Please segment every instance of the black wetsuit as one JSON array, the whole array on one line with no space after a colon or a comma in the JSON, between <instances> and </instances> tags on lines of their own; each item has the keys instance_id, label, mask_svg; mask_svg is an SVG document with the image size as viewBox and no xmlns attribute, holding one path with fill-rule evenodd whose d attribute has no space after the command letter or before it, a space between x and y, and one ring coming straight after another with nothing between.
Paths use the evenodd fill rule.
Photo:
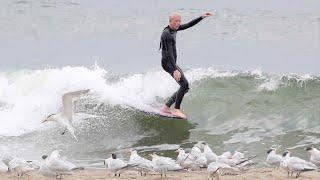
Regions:
<instances>
[{"instance_id":1,"label":"black wetsuit","mask_svg":"<svg viewBox=\"0 0 320 180\"><path fill-rule=\"evenodd\" d=\"M168 26L164 29L162 34L161 37L160 48L162 48L162 59L161 61L163 69L167 72L173 77L173 72L176 70L180 71L181 75L180 81L178 83L180 86L179 90L172 95L170 99L166 102L166 106L170 107L173 103L175 103L175 107L176 109L180 109L180 105L185 94L189 89L189 84L182 71L176 63L177 58L176 45L176 35L177 31L184 30L189 28L193 26L199 22L204 18L200 17L199 17L185 24L180 25L178 29L174 30L172 29Z\"/></svg>"}]
</instances>

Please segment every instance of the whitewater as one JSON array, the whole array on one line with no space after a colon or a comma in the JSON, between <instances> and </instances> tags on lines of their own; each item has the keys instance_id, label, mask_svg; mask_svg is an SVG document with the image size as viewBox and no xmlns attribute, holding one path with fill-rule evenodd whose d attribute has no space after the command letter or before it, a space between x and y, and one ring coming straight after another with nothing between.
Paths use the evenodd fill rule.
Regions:
<instances>
[{"instance_id":1,"label":"whitewater","mask_svg":"<svg viewBox=\"0 0 320 180\"><path fill-rule=\"evenodd\" d=\"M90 155L94 158L101 158L109 151L116 151L131 147L140 148L146 150L150 148L165 151L181 146L188 146L200 140L215 141L214 146L218 151L227 148L237 150L241 149L247 151L252 148L262 154L269 144L297 148L302 152L305 146L319 143L317 136L320 132L319 77L306 74L302 75L277 75L265 73L259 70L238 71L230 70L218 70L214 68L200 68L184 70L191 87L183 103L183 108L189 117L189 121L185 122L155 117L136 110L151 106L160 106L178 87L169 75L160 69L151 70L145 73L113 75L96 64L90 67L72 67L52 68L35 70L1 71L0 76L0 137L1 141L0 150L5 151L14 150L35 159L42 152L57 148L68 149L70 154L80 159ZM61 138L59 132L63 130L54 123L40 124L41 120L51 113L55 113L61 106L61 95L66 92L90 88L90 94L77 100L75 104L75 129L80 141L76 143L71 137ZM292 134L300 138L287 141ZM38 153L33 153L36 144Z\"/></svg>"}]
</instances>

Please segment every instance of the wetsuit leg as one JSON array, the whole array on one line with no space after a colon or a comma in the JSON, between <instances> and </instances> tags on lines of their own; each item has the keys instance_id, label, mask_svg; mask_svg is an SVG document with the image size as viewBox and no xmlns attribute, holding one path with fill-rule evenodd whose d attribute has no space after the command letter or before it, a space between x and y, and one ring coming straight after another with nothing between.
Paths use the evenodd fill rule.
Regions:
<instances>
[{"instance_id":1,"label":"wetsuit leg","mask_svg":"<svg viewBox=\"0 0 320 180\"><path fill-rule=\"evenodd\" d=\"M180 70L181 76L180 81L178 83L180 86L179 90L172 95L170 99L166 102L166 106L170 107L174 102L175 104L175 109L180 109L180 106L183 98L186 93L188 92L189 88L189 84L184 74L180 68L178 67L179 72ZM172 75L171 75L172 77L174 76Z\"/></svg>"},{"instance_id":2,"label":"wetsuit leg","mask_svg":"<svg viewBox=\"0 0 320 180\"><path fill-rule=\"evenodd\" d=\"M176 94L177 96L178 91L176 91L165 104L166 104L167 107L171 107L171 105L175 103L176 99Z\"/></svg>"}]
</instances>

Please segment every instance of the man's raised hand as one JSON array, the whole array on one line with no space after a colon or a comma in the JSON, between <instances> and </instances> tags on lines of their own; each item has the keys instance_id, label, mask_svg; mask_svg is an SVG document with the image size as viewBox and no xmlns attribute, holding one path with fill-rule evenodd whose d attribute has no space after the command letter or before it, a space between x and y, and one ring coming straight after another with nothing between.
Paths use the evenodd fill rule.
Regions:
<instances>
[{"instance_id":1,"label":"man's raised hand","mask_svg":"<svg viewBox=\"0 0 320 180\"><path fill-rule=\"evenodd\" d=\"M206 18L213 15L213 13L211 12L205 12L202 16L202 18Z\"/></svg>"}]
</instances>

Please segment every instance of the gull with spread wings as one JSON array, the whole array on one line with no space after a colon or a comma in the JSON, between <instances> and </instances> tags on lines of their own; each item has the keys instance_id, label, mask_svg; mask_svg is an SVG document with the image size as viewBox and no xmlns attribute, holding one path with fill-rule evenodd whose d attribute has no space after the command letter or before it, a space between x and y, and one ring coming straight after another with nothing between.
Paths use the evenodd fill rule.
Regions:
<instances>
[{"instance_id":1,"label":"gull with spread wings","mask_svg":"<svg viewBox=\"0 0 320 180\"><path fill-rule=\"evenodd\" d=\"M66 131L67 130L71 133L76 140L77 140L77 137L75 136L74 129L72 125L73 115L73 98L78 97L85 94L89 92L89 89L85 90L82 90L70 92L66 93L62 95L62 103L63 105L62 110L60 113L54 114L49 115L47 118L42 121L42 123L50 121L54 121L58 123L65 128L64 133L63 131L62 136Z\"/></svg>"}]
</instances>

